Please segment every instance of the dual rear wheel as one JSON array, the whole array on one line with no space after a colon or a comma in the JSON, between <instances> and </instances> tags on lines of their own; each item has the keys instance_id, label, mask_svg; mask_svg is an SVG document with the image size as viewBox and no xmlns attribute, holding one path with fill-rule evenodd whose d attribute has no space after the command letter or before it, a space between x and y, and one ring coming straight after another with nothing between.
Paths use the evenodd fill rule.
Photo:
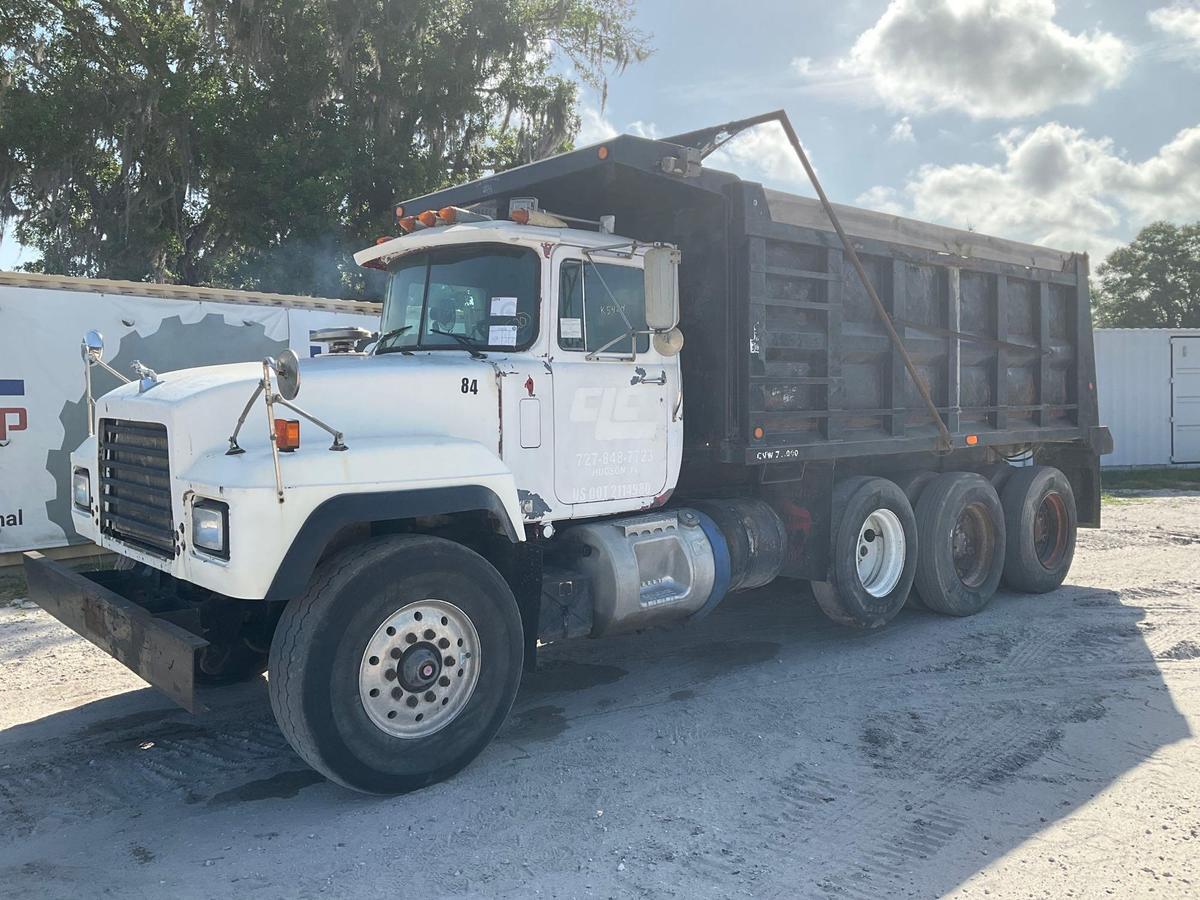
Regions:
<instances>
[{"instance_id":1,"label":"dual rear wheel","mask_svg":"<svg viewBox=\"0 0 1200 900\"><path fill-rule=\"evenodd\" d=\"M896 615L906 602L948 615L971 616L986 607L1002 580L1013 590L1041 594L1060 586L1072 563L1077 524L1074 495L1062 472L1048 466L985 472L907 473L892 481L877 477L855 477L842 480L834 489L830 580L813 584L813 592L823 612L839 623L865 628L879 627Z\"/></svg>"}]
</instances>

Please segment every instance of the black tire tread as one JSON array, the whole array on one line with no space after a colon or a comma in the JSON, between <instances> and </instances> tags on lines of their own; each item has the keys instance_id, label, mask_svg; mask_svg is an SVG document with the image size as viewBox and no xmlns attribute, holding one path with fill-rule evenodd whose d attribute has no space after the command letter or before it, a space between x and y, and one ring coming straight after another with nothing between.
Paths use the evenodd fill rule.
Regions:
<instances>
[{"instance_id":1,"label":"black tire tread","mask_svg":"<svg viewBox=\"0 0 1200 900\"><path fill-rule=\"evenodd\" d=\"M1077 528L1077 510L1073 490L1068 479L1060 470L1045 465L1019 468L1007 482L1001 496L1009 538L1006 550L1003 579L1008 588L1025 593L1042 594L1056 589L1063 583L1073 562ZM1025 534L1022 525L1029 496L1037 481L1047 477L1059 480L1061 492L1065 494L1069 521L1068 546L1060 567L1052 573L1027 555L1023 546Z\"/></svg>"},{"instance_id":2,"label":"black tire tread","mask_svg":"<svg viewBox=\"0 0 1200 900\"><path fill-rule=\"evenodd\" d=\"M308 667L310 650L314 645L314 631L311 621L329 589L348 570L356 570L384 560L401 541L410 546L426 544L431 548L448 543L444 539L422 535L393 535L378 538L346 548L320 564L305 593L288 604L280 618L270 650L268 693L279 728L297 754L310 766L332 781L354 790L361 790L338 775L334 766L323 757L315 740L313 728L304 711L304 693L301 686L302 675ZM469 553L474 553L461 545L454 545Z\"/></svg>"},{"instance_id":3,"label":"black tire tread","mask_svg":"<svg viewBox=\"0 0 1200 900\"><path fill-rule=\"evenodd\" d=\"M895 616L905 603L901 602L887 615L865 620L845 608L846 601L838 585L831 581L813 581L810 587L819 607L826 616L838 624L856 628L879 628ZM854 496L871 482L882 481L898 491L907 505L907 498L895 484L879 476L851 476L837 483L834 487L832 502L833 513L830 524L831 550L835 555L845 512ZM907 596L910 591L912 577L911 572L912 564L908 563L909 571L897 589ZM915 526L911 536L915 547ZM830 566L836 565L834 560Z\"/></svg>"},{"instance_id":4,"label":"black tire tread","mask_svg":"<svg viewBox=\"0 0 1200 900\"><path fill-rule=\"evenodd\" d=\"M945 615L962 616L973 615L979 612L989 603L999 581L1004 557L1004 518L999 498L990 480L978 473L966 472L946 472L927 485L922 494L915 510L920 538L920 548L914 585L925 608ZM963 603L960 598L944 596L941 590L938 566L938 557L940 530L935 527L935 519L952 493L964 489L967 485L986 488L994 497L998 515L994 525L998 528L1001 545L997 550L998 559L995 563L991 588L974 594L964 590L969 602Z\"/></svg>"}]
</instances>

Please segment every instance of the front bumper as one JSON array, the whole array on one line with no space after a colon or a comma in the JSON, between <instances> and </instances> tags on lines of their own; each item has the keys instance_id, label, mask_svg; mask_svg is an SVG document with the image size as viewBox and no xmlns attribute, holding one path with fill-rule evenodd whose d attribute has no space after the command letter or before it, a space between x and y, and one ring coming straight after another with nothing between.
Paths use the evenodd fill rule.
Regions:
<instances>
[{"instance_id":1,"label":"front bumper","mask_svg":"<svg viewBox=\"0 0 1200 900\"><path fill-rule=\"evenodd\" d=\"M31 599L44 610L90 641L176 702L193 713L205 711L194 695L194 678L198 655L209 643L203 638L151 612L111 588L119 586L121 572L78 573L31 550L22 556Z\"/></svg>"}]
</instances>

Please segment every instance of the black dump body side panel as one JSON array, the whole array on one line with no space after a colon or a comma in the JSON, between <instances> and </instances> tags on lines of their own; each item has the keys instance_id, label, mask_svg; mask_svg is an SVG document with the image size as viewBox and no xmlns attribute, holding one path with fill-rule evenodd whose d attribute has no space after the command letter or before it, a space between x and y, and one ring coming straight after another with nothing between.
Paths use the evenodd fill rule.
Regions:
<instances>
[{"instance_id":1,"label":"black dump body side panel","mask_svg":"<svg viewBox=\"0 0 1200 900\"><path fill-rule=\"evenodd\" d=\"M936 448L937 431L833 231L774 221L762 187L707 168L686 177L664 173L662 160L686 155L677 145L624 135L607 142L603 160L597 147L589 147L403 203L406 215L456 204L506 217L512 197L537 196L543 210L588 219L615 214L617 234L641 240L672 242L681 249L685 456L690 465L759 465L927 451ZM958 447L1000 445L1087 440L1097 418L1086 257L1075 257L1066 271L966 258L901 244L852 238L872 280Z\"/></svg>"},{"instance_id":2,"label":"black dump body side panel","mask_svg":"<svg viewBox=\"0 0 1200 900\"><path fill-rule=\"evenodd\" d=\"M938 431L835 232L774 222L760 186L742 183L734 210L740 241L736 306L745 313L740 372L741 419L723 453L724 460L750 463L885 454L934 449ZM1080 439L1097 420L1086 258L1076 256L1068 272L963 257L853 237L856 251L956 443L961 448L970 434L976 446Z\"/></svg>"}]
</instances>

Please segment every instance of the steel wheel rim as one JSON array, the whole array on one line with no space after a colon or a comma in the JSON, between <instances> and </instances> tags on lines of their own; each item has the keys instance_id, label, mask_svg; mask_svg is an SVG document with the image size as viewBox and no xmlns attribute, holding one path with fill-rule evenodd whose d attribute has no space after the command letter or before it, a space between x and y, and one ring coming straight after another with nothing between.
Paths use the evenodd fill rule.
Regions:
<instances>
[{"instance_id":1,"label":"steel wheel rim","mask_svg":"<svg viewBox=\"0 0 1200 900\"><path fill-rule=\"evenodd\" d=\"M1041 565L1048 570L1052 570L1060 564L1066 551L1068 523L1065 501L1057 491L1052 491L1043 497L1035 513L1033 524L1033 539L1035 553Z\"/></svg>"},{"instance_id":2,"label":"steel wheel rim","mask_svg":"<svg viewBox=\"0 0 1200 900\"><path fill-rule=\"evenodd\" d=\"M903 527L898 516L890 509L882 508L874 511L866 517L860 530L856 546L856 566L860 582L867 593L876 598L883 598L893 592L902 578L906 556L906 540Z\"/></svg>"},{"instance_id":3,"label":"steel wheel rim","mask_svg":"<svg viewBox=\"0 0 1200 900\"><path fill-rule=\"evenodd\" d=\"M980 503L972 503L965 507L960 514L951 535L953 564L959 579L967 587L973 589L980 587L987 579L995 549L995 533L987 507Z\"/></svg>"},{"instance_id":4,"label":"steel wheel rim","mask_svg":"<svg viewBox=\"0 0 1200 900\"><path fill-rule=\"evenodd\" d=\"M392 613L378 627L364 650L359 670L359 693L363 707L373 724L391 736L404 739L418 739L434 734L449 725L464 709L474 692L478 679L480 656L480 644L478 634L468 615L453 604L443 600L427 599L408 604Z\"/></svg>"}]
</instances>

